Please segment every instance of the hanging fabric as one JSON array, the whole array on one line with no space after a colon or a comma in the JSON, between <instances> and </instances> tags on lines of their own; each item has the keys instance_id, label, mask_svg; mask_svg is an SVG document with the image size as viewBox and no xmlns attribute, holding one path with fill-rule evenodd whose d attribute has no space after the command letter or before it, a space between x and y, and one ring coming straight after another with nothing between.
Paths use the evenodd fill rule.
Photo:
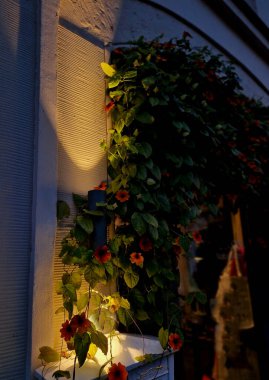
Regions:
<instances>
[{"instance_id":1,"label":"hanging fabric","mask_svg":"<svg viewBox=\"0 0 269 380\"><path fill-rule=\"evenodd\" d=\"M253 328L254 324L250 292L246 271L246 264L244 254L244 246L240 212L231 215L231 219L233 231L234 242L229 253L227 263L220 277L213 312L213 316L216 322L215 339L215 363L213 371L213 379L218 380L259 380L259 374L256 354L243 344L241 337L242 331Z\"/></svg>"}]
</instances>

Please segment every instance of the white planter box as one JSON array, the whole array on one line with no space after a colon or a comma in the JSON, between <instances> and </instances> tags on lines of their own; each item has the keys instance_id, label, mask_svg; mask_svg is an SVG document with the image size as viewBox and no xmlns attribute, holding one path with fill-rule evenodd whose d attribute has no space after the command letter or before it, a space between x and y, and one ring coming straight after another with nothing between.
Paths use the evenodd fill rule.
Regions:
<instances>
[{"instance_id":1,"label":"white planter box","mask_svg":"<svg viewBox=\"0 0 269 380\"><path fill-rule=\"evenodd\" d=\"M154 379L163 380L174 380L174 357L173 353L166 351L164 353L159 341L155 337L126 334L120 334L112 338L112 347L113 362L116 363L120 362L125 365L129 374L127 380L150 380ZM99 370L102 365L110 359L110 353L104 355L99 349L94 360L86 360L85 364L80 368L76 367L76 380L99 380ZM35 372L35 378L38 380L56 380L52 375L59 367L59 363L50 363L43 371L43 367L38 368ZM73 359L63 359L61 361L61 370L69 370L72 378L73 364ZM144 354L155 354L154 360L149 363L137 362L135 358ZM105 379L110 365L109 363L103 371L101 379Z\"/></svg>"}]
</instances>

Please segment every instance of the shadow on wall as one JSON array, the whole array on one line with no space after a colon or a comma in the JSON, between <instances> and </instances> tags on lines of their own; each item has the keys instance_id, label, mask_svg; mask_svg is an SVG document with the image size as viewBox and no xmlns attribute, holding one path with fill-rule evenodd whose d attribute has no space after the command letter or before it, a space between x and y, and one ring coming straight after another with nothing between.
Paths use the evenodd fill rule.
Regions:
<instances>
[{"instance_id":1,"label":"shadow on wall","mask_svg":"<svg viewBox=\"0 0 269 380\"><path fill-rule=\"evenodd\" d=\"M0 50L1 58L0 85L1 89L0 98L0 115L1 120L0 141L0 206L1 210L0 231L1 246L0 251L0 266L1 270L0 283L1 310L0 317L0 378L25 378L26 347L28 326L29 281L30 256L32 217L34 123L35 69L36 22L35 2L20 0L13 2L2 0L0 4Z\"/></svg>"}]
</instances>

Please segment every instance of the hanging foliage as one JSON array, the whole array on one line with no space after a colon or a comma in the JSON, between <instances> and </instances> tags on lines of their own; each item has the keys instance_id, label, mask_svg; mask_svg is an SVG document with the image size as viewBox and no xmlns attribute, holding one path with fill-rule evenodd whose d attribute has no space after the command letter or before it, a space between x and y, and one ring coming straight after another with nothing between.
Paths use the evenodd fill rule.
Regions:
<instances>
[{"instance_id":1,"label":"hanging foliage","mask_svg":"<svg viewBox=\"0 0 269 380\"><path fill-rule=\"evenodd\" d=\"M103 333L113 333L119 321L121 330L134 330L157 335L163 348L178 349L182 346L181 317L178 290L179 284L178 261L183 255L187 256L191 245L200 243L199 231L193 229L193 222L204 213L217 213L219 197L246 199L258 197L268 189L268 163L269 111L260 100L250 99L244 93L234 66L205 47L195 49L191 47L188 33L184 33L182 38L164 42L159 39L148 42L142 38L112 52L111 64L101 63L107 82L107 99L106 109L112 120L109 145L104 141L100 144L107 151L109 183L102 182L96 190L106 191L106 201L97 204L94 210L89 210L83 198L73 195L78 211L74 225L62 243L61 258L66 267L57 291L63 298L63 307L68 317L61 327L61 334L70 350L74 350L81 367L88 356L92 358L95 346L107 353L107 338ZM114 233L101 247L93 248L96 219L104 216L113 226ZM115 279L120 291L107 297L94 290L95 286ZM191 300L204 303L207 297L194 287ZM85 280L89 285L89 292L80 294L81 283ZM107 377L113 378L114 363ZM128 376L123 368L123 376Z\"/></svg>"}]
</instances>

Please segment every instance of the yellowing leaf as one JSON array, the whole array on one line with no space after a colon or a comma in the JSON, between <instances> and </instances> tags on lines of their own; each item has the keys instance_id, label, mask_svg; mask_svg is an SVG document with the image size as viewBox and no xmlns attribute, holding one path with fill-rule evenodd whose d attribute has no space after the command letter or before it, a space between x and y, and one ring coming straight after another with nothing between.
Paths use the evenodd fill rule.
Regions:
<instances>
[{"instance_id":1,"label":"yellowing leaf","mask_svg":"<svg viewBox=\"0 0 269 380\"><path fill-rule=\"evenodd\" d=\"M104 62L102 62L101 65L101 67L103 71L107 76L112 77L116 72L114 68L108 64Z\"/></svg>"},{"instance_id":2,"label":"yellowing leaf","mask_svg":"<svg viewBox=\"0 0 269 380\"><path fill-rule=\"evenodd\" d=\"M59 361L60 357L59 353L50 347L48 346L43 346L39 348L40 353L38 357L40 359L46 362L47 363Z\"/></svg>"},{"instance_id":3,"label":"yellowing leaf","mask_svg":"<svg viewBox=\"0 0 269 380\"><path fill-rule=\"evenodd\" d=\"M89 347L88 353L87 354L87 358L89 359L93 359L95 356L98 349L98 348L95 344L91 343Z\"/></svg>"}]
</instances>

